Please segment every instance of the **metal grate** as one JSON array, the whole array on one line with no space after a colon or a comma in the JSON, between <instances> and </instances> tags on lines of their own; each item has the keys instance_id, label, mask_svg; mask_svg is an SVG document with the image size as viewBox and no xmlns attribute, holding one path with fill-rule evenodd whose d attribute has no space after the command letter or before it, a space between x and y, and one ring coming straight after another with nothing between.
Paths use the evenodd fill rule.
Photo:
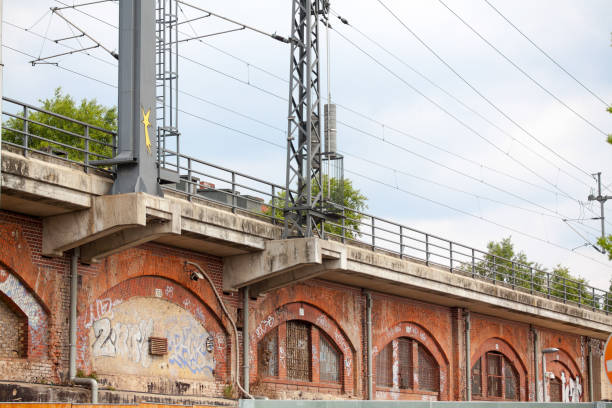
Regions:
<instances>
[{"instance_id":1,"label":"metal grate","mask_svg":"<svg viewBox=\"0 0 612 408\"><path fill-rule=\"evenodd\" d=\"M518 386L518 377L516 372L514 368L508 359L504 356L504 366L505 390L505 399L512 400L518 399L517 384Z\"/></svg>"},{"instance_id":2,"label":"metal grate","mask_svg":"<svg viewBox=\"0 0 612 408\"><path fill-rule=\"evenodd\" d=\"M289 379L306 381L310 381L311 377L311 355L310 324L300 321L289 321L287 324L287 345L286 349L287 365L287 375Z\"/></svg>"},{"instance_id":3,"label":"metal grate","mask_svg":"<svg viewBox=\"0 0 612 408\"><path fill-rule=\"evenodd\" d=\"M399 387L402 389L413 389L413 352L412 354L413 342L409 339L405 338L401 338L398 340L399 362Z\"/></svg>"},{"instance_id":4,"label":"metal grate","mask_svg":"<svg viewBox=\"0 0 612 408\"><path fill-rule=\"evenodd\" d=\"M320 381L325 382L340 382L340 377L341 357L339 353L328 339L326 335L320 332L320 354L319 358L320 370Z\"/></svg>"},{"instance_id":5,"label":"metal grate","mask_svg":"<svg viewBox=\"0 0 612 408\"><path fill-rule=\"evenodd\" d=\"M487 353L487 395L490 397L502 397L502 383L503 379L502 374L502 355L494 353Z\"/></svg>"},{"instance_id":6,"label":"metal grate","mask_svg":"<svg viewBox=\"0 0 612 408\"><path fill-rule=\"evenodd\" d=\"M393 355L392 341L380 351L376 359L376 386L391 387L393 386L392 371L393 358L392 353Z\"/></svg>"},{"instance_id":7,"label":"metal grate","mask_svg":"<svg viewBox=\"0 0 612 408\"><path fill-rule=\"evenodd\" d=\"M168 353L168 342L167 338L155 337L149 337L150 354L153 355L160 356L164 355Z\"/></svg>"},{"instance_id":8,"label":"metal grate","mask_svg":"<svg viewBox=\"0 0 612 408\"><path fill-rule=\"evenodd\" d=\"M440 371L437 363L432 355L422 344L418 344L418 363L419 389L438 392L440 387L439 375Z\"/></svg>"},{"instance_id":9,"label":"metal grate","mask_svg":"<svg viewBox=\"0 0 612 408\"><path fill-rule=\"evenodd\" d=\"M471 375L472 379L472 395L478 396L482 396L482 380L481 359L480 357L473 366Z\"/></svg>"},{"instance_id":10,"label":"metal grate","mask_svg":"<svg viewBox=\"0 0 612 408\"><path fill-rule=\"evenodd\" d=\"M560 380L561 379L555 378L550 381L549 386L549 390L550 402L562 402L562 384Z\"/></svg>"},{"instance_id":11,"label":"metal grate","mask_svg":"<svg viewBox=\"0 0 612 408\"><path fill-rule=\"evenodd\" d=\"M261 377L276 377L279 375L278 370L278 326L276 328L267 333L258 345L258 370Z\"/></svg>"}]
</instances>

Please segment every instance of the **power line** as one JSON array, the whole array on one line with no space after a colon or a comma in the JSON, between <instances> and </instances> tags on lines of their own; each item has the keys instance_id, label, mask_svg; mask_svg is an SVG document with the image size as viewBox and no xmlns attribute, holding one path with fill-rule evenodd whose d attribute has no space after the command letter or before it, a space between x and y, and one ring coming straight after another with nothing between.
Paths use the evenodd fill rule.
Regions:
<instances>
[{"instance_id":1,"label":"power line","mask_svg":"<svg viewBox=\"0 0 612 408\"><path fill-rule=\"evenodd\" d=\"M506 226L497 222L481 216L476 215L449 205L400 188L387 183L353 171L347 170L347 172L366 179L418 198L438 205L473 218L479 219L486 222L538 241L542 242L554 247L565 250L572 253L573 251L563 246L529 233L524 232L512 227ZM206 118L200 115L195 114L179 109L182 113L187 114L193 117L206 122L243 135L276 147L285 150L285 146L234 128ZM56 67L60 68L111 87L116 88L116 86L86 75L78 73L69 69L56 65ZM609 268L612 268L609 264L600 261L580 253L578 255ZM8 46L4 45L3 46L26 56L30 57L32 56Z\"/></svg>"},{"instance_id":2,"label":"power line","mask_svg":"<svg viewBox=\"0 0 612 408\"><path fill-rule=\"evenodd\" d=\"M453 10L442 0L437 0L454 15L475 34L501 56L509 63L541 89L552 97L570 111L594 129L605 136L608 134L602 130L567 104L553 93L545 87L503 53L475 29ZM381 0L378 1L382 4Z\"/></svg>"},{"instance_id":3,"label":"power line","mask_svg":"<svg viewBox=\"0 0 612 408\"><path fill-rule=\"evenodd\" d=\"M530 38L520 29L511 21L497 8L488 0L484 0L489 6L511 26L554 64L571 78L589 93L607 107L610 105L583 83L574 76L552 57Z\"/></svg>"},{"instance_id":4,"label":"power line","mask_svg":"<svg viewBox=\"0 0 612 408\"><path fill-rule=\"evenodd\" d=\"M395 77L411 89L457 122L466 129L483 140L505 156L509 157L513 161L535 176L553 187L560 192L566 197L573 200L579 201L571 196L560 188L554 183L548 180L520 161L502 149L468 124L455 115L407 81L358 45L336 30L339 35L371 59L378 65L390 74Z\"/></svg>"},{"instance_id":5,"label":"power line","mask_svg":"<svg viewBox=\"0 0 612 408\"><path fill-rule=\"evenodd\" d=\"M538 152L532 149L520 140L515 138L512 134L502 128L475 109L467 104L456 96L435 82L429 77L406 62L401 58L368 35L333 11L334 16L335 15L348 26L396 60L417 75L458 103L466 109L477 116L509 138L520 145L527 150L576 181L588 187L590 185L561 168L555 163ZM550 147L548 150L552 150Z\"/></svg>"},{"instance_id":6,"label":"power line","mask_svg":"<svg viewBox=\"0 0 612 408\"><path fill-rule=\"evenodd\" d=\"M475 161L436 145L403 131L378 121L370 116L366 115L344 105L337 103L337 106L363 118L396 132L401 135L409 137L422 143L484 169L500 174L504 176L550 193L556 194L556 192L510 174ZM251 87L285 102L288 100L285 97L271 92L263 88L256 86L249 81L245 81L237 77L225 73L210 66L184 56L180 55L178 56L188 61L238 82ZM269 71L241 58L200 40L201 43L208 46L245 64L269 75L280 81L287 82L287 80ZM116 65L85 52L86 55L116 67ZM197 33L191 24L192 23L188 23L196 35ZM39 33L31 32L33 34L43 38ZM200 98L203 102L210 103L212 102ZM187 19L187 17L179 5L180 10ZM115 28L112 24L102 21L108 25ZM80 12L91 17L87 12ZM11 24L13 26L22 29L21 27ZM196 97L187 93L186 93L189 96Z\"/></svg>"},{"instance_id":7,"label":"power line","mask_svg":"<svg viewBox=\"0 0 612 408\"><path fill-rule=\"evenodd\" d=\"M493 108L523 132L543 147L568 164L589 177L590 177L590 172L584 170L556 152L549 147L516 121L494 103L470 82L466 79L448 63L432 48L423 40L396 14L380 0L377 0L398 22L430 52L456 76Z\"/></svg>"}]
</instances>

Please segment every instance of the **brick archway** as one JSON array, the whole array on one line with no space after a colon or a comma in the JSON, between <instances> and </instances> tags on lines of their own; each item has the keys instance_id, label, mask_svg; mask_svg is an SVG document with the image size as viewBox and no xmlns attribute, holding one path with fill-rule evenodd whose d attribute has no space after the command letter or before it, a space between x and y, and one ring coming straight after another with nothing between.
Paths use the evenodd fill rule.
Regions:
<instances>
[{"instance_id":1,"label":"brick archway","mask_svg":"<svg viewBox=\"0 0 612 408\"><path fill-rule=\"evenodd\" d=\"M99 297L89 304L84 306L79 310L78 323L77 355L78 365L87 371L91 369L90 330L97 320L112 314L114 309L133 299L153 299L171 303L186 311L210 333L214 344L213 356L217 364L214 375L216 381L229 381L231 373L232 342L229 329L225 323L208 304L177 282L169 279L157 276L138 276L124 281L103 292Z\"/></svg>"},{"instance_id":2,"label":"brick archway","mask_svg":"<svg viewBox=\"0 0 612 408\"><path fill-rule=\"evenodd\" d=\"M257 369L258 364L257 347L258 343L264 338L266 334L288 321L297 320L308 322L324 333L333 343L342 356L342 361L343 365L342 370L343 374L342 386L345 393L350 393L354 392L354 370L355 364L354 360L355 348L344 332L333 318L315 306L305 302L291 302L279 307L262 320L255 328L251 336L249 356L252 378L257 378L258 374Z\"/></svg>"},{"instance_id":3,"label":"brick archway","mask_svg":"<svg viewBox=\"0 0 612 408\"><path fill-rule=\"evenodd\" d=\"M446 354L438 342L429 331L419 324L412 322L400 322L385 330L382 336L374 340L373 349L373 356L375 360L379 352L386 346L393 341L400 338L410 338L422 344L431 354L434 358L440 370L440 387L439 396L441 400L449 400L449 389L448 385L449 361Z\"/></svg>"},{"instance_id":4,"label":"brick archway","mask_svg":"<svg viewBox=\"0 0 612 408\"><path fill-rule=\"evenodd\" d=\"M567 390L567 395L570 400L561 402L578 402L573 400L576 395L581 401L587 386L576 362L567 351L561 349L555 353L550 353L545 355L547 372L552 372L562 388L562 396ZM552 382L547 383L548 390L547 395L551 396L550 386ZM564 389L568 386L569 390ZM569 385L571 381L572 386Z\"/></svg>"},{"instance_id":5,"label":"brick archway","mask_svg":"<svg viewBox=\"0 0 612 408\"><path fill-rule=\"evenodd\" d=\"M517 373L519 378L519 401L527 401L527 396L528 380L527 376L528 374L526 366L514 348L504 339L498 337L494 337L485 340L476 348L472 354L470 359L472 366L482 357L486 355L487 352L497 352L502 354L510 361Z\"/></svg>"}]
</instances>

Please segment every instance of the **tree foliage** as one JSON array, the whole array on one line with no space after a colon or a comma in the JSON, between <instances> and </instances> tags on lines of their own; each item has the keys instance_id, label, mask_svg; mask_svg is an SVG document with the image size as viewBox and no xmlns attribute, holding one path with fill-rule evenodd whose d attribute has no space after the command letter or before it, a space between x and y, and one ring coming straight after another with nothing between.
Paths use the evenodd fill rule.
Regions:
<instances>
[{"instance_id":1,"label":"tree foliage","mask_svg":"<svg viewBox=\"0 0 612 408\"><path fill-rule=\"evenodd\" d=\"M558 264L550 273L541 265L529 260L526 254L521 251L516 251L510 237L497 242L492 241L487 244L488 251L480 261L475 264L475 272L482 276L495 281L549 295L561 301L579 302L597 308L602 307L600 294L595 294L588 287L589 283L583 278L572 275L568 268Z\"/></svg>"},{"instance_id":2,"label":"tree foliage","mask_svg":"<svg viewBox=\"0 0 612 408\"><path fill-rule=\"evenodd\" d=\"M60 151L65 152L68 158L75 161L83 162L85 155L80 149L85 150L86 142L84 138L77 135L85 136L85 126L77 123L38 111L29 111L28 116L27 129L29 134L28 141L28 147L35 150ZM97 103L96 99L84 99L77 103L70 95L62 93L61 88L57 88L52 99L39 100L43 109L69 118L111 131L117 131L117 107L106 107ZM98 130L89 128L89 151L96 154L90 154L90 160L112 157L113 151L109 145L113 143L112 135ZM3 124L5 131L3 135L3 140L23 147L26 122L23 119L23 112L20 112L16 117L12 117Z\"/></svg>"},{"instance_id":3,"label":"tree foliage","mask_svg":"<svg viewBox=\"0 0 612 408\"><path fill-rule=\"evenodd\" d=\"M325 175L322 180L324 197L329 196L328 190L331 190L331 197L343 194L344 215L341 210L336 213L344 216L344 229L341 220L337 222L333 221L325 223L325 232L349 239L355 239L361 235L359 231L360 223L364 216L360 213L367 209L367 197L354 187L352 181L348 179L344 179L343 185L335 178L330 179ZM283 219L283 211L285 204L285 199L286 195L284 191L279 193L273 199L267 214L273 216L278 219ZM318 194L319 188L316 183L312 183L312 191L313 195ZM333 206L329 206L328 210L334 210Z\"/></svg>"}]
</instances>

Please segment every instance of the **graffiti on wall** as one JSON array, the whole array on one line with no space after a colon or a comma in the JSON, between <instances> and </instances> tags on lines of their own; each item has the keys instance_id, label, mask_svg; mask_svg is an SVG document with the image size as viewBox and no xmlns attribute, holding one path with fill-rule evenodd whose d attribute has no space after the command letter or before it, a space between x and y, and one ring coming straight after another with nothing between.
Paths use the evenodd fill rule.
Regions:
<instances>
[{"instance_id":1,"label":"graffiti on wall","mask_svg":"<svg viewBox=\"0 0 612 408\"><path fill-rule=\"evenodd\" d=\"M48 328L47 314L28 288L23 285L11 272L0 268L0 291L14 302L27 317L28 321L28 337L31 348L42 348L46 349L47 344Z\"/></svg>"},{"instance_id":2,"label":"graffiti on wall","mask_svg":"<svg viewBox=\"0 0 612 408\"><path fill-rule=\"evenodd\" d=\"M89 310L89 317L98 317L90 325L90 348L93 359L93 369L99 372L106 372L158 376L169 375L173 377L205 379L213 379L215 364L214 354L215 348L224 350L226 338L222 333L210 333L187 311L173 303L157 298L135 297L123 302L114 302L109 299L95 302ZM149 340L151 336L168 338L168 353L164 356L151 356L149 352Z\"/></svg>"},{"instance_id":3,"label":"graffiti on wall","mask_svg":"<svg viewBox=\"0 0 612 408\"><path fill-rule=\"evenodd\" d=\"M560 379L561 383L561 396L562 402L580 402L582 397L583 390L580 381L580 377L573 378L569 375L566 376L564 371L562 371Z\"/></svg>"}]
</instances>

